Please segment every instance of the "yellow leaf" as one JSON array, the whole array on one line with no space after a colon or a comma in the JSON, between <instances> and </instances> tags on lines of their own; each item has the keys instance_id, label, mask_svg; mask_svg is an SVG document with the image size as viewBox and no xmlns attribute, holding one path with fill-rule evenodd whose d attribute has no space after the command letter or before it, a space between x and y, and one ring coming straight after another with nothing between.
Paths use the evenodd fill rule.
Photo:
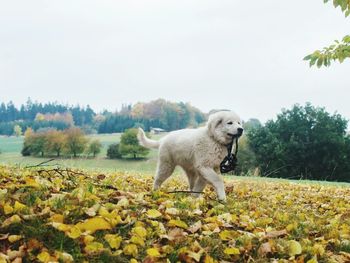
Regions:
<instances>
[{"instance_id":1,"label":"yellow leaf","mask_svg":"<svg viewBox=\"0 0 350 263\"><path fill-rule=\"evenodd\" d=\"M217 261L210 256L208 255L206 255L204 259L204 263L217 263Z\"/></svg>"},{"instance_id":2,"label":"yellow leaf","mask_svg":"<svg viewBox=\"0 0 350 263\"><path fill-rule=\"evenodd\" d=\"M52 222L63 223L64 219L64 216L60 214L55 214L51 216L49 220Z\"/></svg>"},{"instance_id":3,"label":"yellow leaf","mask_svg":"<svg viewBox=\"0 0 350 263\"><path fill-rule=\"evenodd\" d=\"M111 225L103 218L99 217L96 217L85 220L83 223L80 223L76 224L76 228L77 227L82 231L88 231L91 233L93 233L98 230L107 230L111 229Z\"/></svg>"},{"instance_id":4,"label":"yellow leaf","mask_svg":"<svg viewBox=\"0 0 350 263\"><path fill-rule=\"evenodd\" d=\"M130 262L128 263L137 263L139 262L135 259L134 258L130 259Z\"/></svg>"},{"instance_id":5,"label":"yellow leaf","mask_svg":"<svg viewBox=\"0 0 350 263\"><path fill-rule=\"evenodd\" d=\"M75 239L80 237L81 236L81 232L79 228L75 226L74 226L72 227L71 227L69 231L66 233L70 238Z\"/></svg>"},{"instance_id":6,"label":"yellow leaf","mask_svg":"<svg viewBox=\"0 0 350 263\"><path fill-rule=\"evenodd\" d=\"M83 240L84 244L86 245L91 242L96 238L90 235L86 235Z\"/></svg>"},{"instance_id":7,"label":"yellow leaf","mask_svg":"<svg viewBox=\"0 0 350 263\"><path fill-rule=\"evenodd\" d=\"M230 255L239 255L240 253L239 249L237 248L231 247L233 248L226 248L224 251L225 254Z\"/></svg>"},{"instance_id":8,"label":"yellow leaf","mask_svg":"<svg viewBox=\"0 0 350 263\"><path fill-rule=\"evenodd\" d=\"M135 227L130 231L134 234L143 239L145 238L147 234L147 230L143 227L142 226L139 226Z\"/></svg>"},{"instance_id":9,"label":"yellow leaf","mask_svg":"<svg viewBox=\"0 0 350 263\"><path fill-rule=\"evenodd\" d=\"M8 238L9 242L12 243L13 243L23 238L22 237L21 235L10 235Z\"/></svg>"},{"instance_id":10,"label":"yellow leaf","mask_svg":"<svg viewBox=\"0 0 350 263\"><path fill-rule=\"evenodd\" d=\"M3 208L4 210L5 215L10 214L12 213L14 209L7 203L5 203Z\"/></svg>"},{"instance_id":11,"label":"yellow leaf","mask_svg":"<svg viewBox=\"0 0 350 263\"><path fill-rule=\"evenodd\" d=\"M220 233L219 235L221 240L226 241L234 239L236 232L234 231L225 230L221 232Z\"/></svg>"},{"instance_id":12,"label":"yellow leaf","mask_svg":"<svg viewBox=\"0 0 350 263\"><path fill-rule=\"evenodd\" d=\"M104 207L100 207L99 212L98 210L99 215L106 218L110 218L110 214L106 208Z\"/></svg>"},{"instance_id":13,"label":"yellow leaf","mask_svg":"<svg viewBox=\"0 0 350 263\"><path fill-rule=\"evenodd\" d=\"M42 262L46 263L50 261L51 258L49 253L46 251L45 251L41 252L41 253L37 255L37 259L41 262Z\"/></svg>"},{"instance_id":14,"label":"yellow leaf","mask_svg":"<svg viewBox=\"0 0 350 263\"><path fill-rule=\"evenodd\" d=\"M318 258L314 257L312 258L305 263L318 263L317 259Z\"/></svg>"},{"instance_id":15,"label":"yellow leaf","mask_svg":"<svg viewBox=\"0 0 350 263\"><path fill-rule=\"evenodd\" d=\"M26 208L26 205L23 204L17 201L15 201L14 208L14 210L12 211L16 212L20 211Z\"/></svg>"},{"instance_id":16,"label":"yellow leaf","mask_svg":"<svg viewBox=\"0 0 350 263\"><path fill-rule=\"evenodd\" d=\"M297 255L302 253L302 248L299 242L294 240L290 240L289 242L288 240L288 254L291 256Z\"/></svg>"},{"instance_id":17,"label":"yellow leaf","mask_svg":"<svg viewBox=\"0 0 350 263\"><path fill-rule=\"evenodd\" d=\"M155 209L151 209L147 211L147 216L150 218L157 218L163 215L157 210Z\"/></svg>"},{"instance_id":18,"label":"yellow leaf","mask_svg":"<svg viewBox=\"0 0 350 263\"><path fill-rule=\"evenodd\" d=\"M153 257L157 257L161 256L161 255L158 250L157 248L148 248L150 249L146 249L148 250L146 251L149 256Z\"/></svg>"},{"instance_id":19,"label":"yellow leaf","mask_svg":"<svg viewBox=\"0 0 350 263\"><path fill-rule=\"evenodd\" d=\"M52 222L51 225L55 228L61 231L65 232L70 230L71 228L71 226L66 224L56 222Z\"/></svg>"},{"instance_id":20,"label":"yellow leaf","mask_svg":"<svg viewBox=\"0 0 350 263\"><path fill-rule=\"evenodd\" d=\"M2 227L6 227L14 223L18 223L21 222L21 218L17 215L15 215L11 216L10 218L8 218L3 222Z\"/></svg>"},{"instance_id":21,"label":"yellow leaf","mask_svg":"<svg viewBox=\"0 0 350 263\"><path fill-rule=\"evenodd\" d=\"M41 185L37 183L35 179L31 178L26 178L25 181L26 182L25 186L31 186L29 187L39 188L40 186Z\"/></svg>"},{"instance_id":22,"label":"yellow leaf","mask_svg":"<svg viewBox=\"0 0 350 263\"><path fill-rule=\"evenodd\" d=\"M129 244L125 246L123 250L123 252L125 255L129 255L135 257L137 256L138 252L137 246L134 244Z\"/></svg>"},{"instance_id":23,"label":"yellow leaf","mask_svg":"<svg viewBox=\"0 0 350 263\"><path fill-rule=\"evenodd\" d=\"M313 246L313 250L314 254L318 255L323 256L323 255L325 252L325 251L324 247L320 244L316 244Z\"/></svg>"},{"instance_id":24,"label":"yellow leaf","mask_svg":"<svg viewBox=\"0 0 350 263\"><path fill-rule=\"evenodd\" d=\"M111 248L113 248L118 249L119 248L122 241L122 237L118 236L119 235L110 234L106 234L104 237L105 240L107 241Z\"/></svg>"},{"instance_id":25,"label":"yellow leaf","mask_svg":"<svg viewBox=\"0 0 350 263\"><path fill-rule=\"evenodd\" d=\"M286 229L289 233L290 232L295 229L297 229L297 223L295 222L293 223L291 223L286 226Z\"/></svg>"},{"instance_id":26,"label":"yellow leaf","mask_svg":"<svg viewBox=\"0 0 350 263\"><path fill-rule=\"evenodd\" d=\"M141 237L137 236L132 236L130 240L131 242L137 245L144 246L145 246L144 238L143 240Z\"/></svg>"},{"instance_id":27,"label":"yellow leaf","mask_svg":"<svg viewBox=\"0 0 350 263\"><path fill-rule=\"evenodd\" d=\"M188 254L187 255L192 258L197 262L199 262L202 254L202 251L201 251L197 253L190 251L186 253Z\"/></svg>"},{"instance_id":28,"label":"yellow leaf","mask_svg":"<svg viewBox=\"0 0 350 263\"><path fill-rule=\"evenodd\" d=\"M94 253L102 251L104 248L102 243L98 242L91 242L86 245L85 250L88 253Z\"/></svg>"},{"instance_id":29,"label":"yellow leaf","mask_svg":"<svg viewBox=\"0 0 350 263\"><path fill-rule=\"evenodd\" d=\"M176 219L178 220L171 219L173 220L171 220L168 222L168 226L175 226L186 229L188 228L188 225L184 222L180 220Z\"/></svg>"}]
</instances>

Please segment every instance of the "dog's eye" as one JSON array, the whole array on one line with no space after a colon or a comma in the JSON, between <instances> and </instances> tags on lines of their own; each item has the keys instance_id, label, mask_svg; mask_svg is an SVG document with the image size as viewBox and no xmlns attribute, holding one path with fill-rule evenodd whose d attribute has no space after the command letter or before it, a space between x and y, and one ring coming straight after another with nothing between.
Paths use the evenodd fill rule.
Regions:
<instances>
[{"instance_id":1,"label":"dog's eye","mask_svg":"<svg viewBox=\"0 0 350 263\"><path fill-rule=\"evenodd\" d=\"M232 125L233 123L234 122L229 122L226 124Z\"/></svg>"},{"instance_id":2,"label":"dog's eye","mask_svg":"<svg viewBox=\"0 0 350 263\"><path fill-rule=\"evenodd\" d=\"M240 124L242 123L238 122L239 125L242 125Z\"/></svg>"}]
</instances>

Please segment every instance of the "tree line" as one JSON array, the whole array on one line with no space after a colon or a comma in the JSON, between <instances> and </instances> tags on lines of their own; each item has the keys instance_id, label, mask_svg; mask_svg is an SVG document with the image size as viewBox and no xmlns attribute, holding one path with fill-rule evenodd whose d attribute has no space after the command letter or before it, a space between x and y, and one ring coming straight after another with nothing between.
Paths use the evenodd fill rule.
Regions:
<instances>
[{"instance_id":1,"label":"tree line","mask_svg":"<svg viewBox=\"0 0 350 263\"><path fill-rule=\"evenodd\" d=\"M140 127L148 131L153 127L158 127L170 131L190 127L196 127L206 120L206 115L199 110L188 103L179 102L179 103L170 102L163 99L159 99L148 103L142 103L140 102L132 106L130 105L123 107L120 112L117 112L113 114L107 114L104 120L100 123L98 131L100 133L107 133L122 132L126 129Z\"/></svg>"},{"instance_id":2,"label":"tree line","mask_svg":"<svg viewBox=\"0 0 350 263\"><path fill-rule=\"evenodd\" d=\"M201 123L206 119L206 115L196 108L187 103L180 102L176 103L160 99L146 103L140 102L134 105L123 105L119 111L111 112L106 110L101 113L97 113L88 106L84 107L64 105L56 103L49 103L43 104L29 100L18 108L12 102L0 104L0 135L16 135L15 127L20 127L23 133L29 127L36 131L53 128L59 130L64 130L76 126L81 128L86 133L108 133L123 132L127 129L138 127L142 127L147 131L154 127L161 128L170 131L183 128L190 126L195 127Z\"/></svg>"}]
</instances>

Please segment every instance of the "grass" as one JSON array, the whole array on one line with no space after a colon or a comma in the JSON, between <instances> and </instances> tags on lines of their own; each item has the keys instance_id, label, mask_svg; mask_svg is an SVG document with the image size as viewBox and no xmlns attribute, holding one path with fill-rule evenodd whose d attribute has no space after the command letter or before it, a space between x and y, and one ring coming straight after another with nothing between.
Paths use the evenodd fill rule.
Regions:
<instances>
[{"instance_id":1,"label":"grass","mask_svg":"<svg viewBox=\"0 0 350 263\"><path fill-rule=\"evenodd\" d=\"M56 159L48 164L63 167L68 167L93 171L107 171L111 172L116 171L142 172L144 173L153 174L156 168L157 156L157 150L151 150L146 159L140 159L136 160L130 159L115 159L111 160L106 157L107 149L110 144L120 142L121 133L117 133L113 134L97 134L87 136L91 140L96 139L100 140L102 147L101 153L94 158L90 157L82 156L78 158L60 158L52 157ZM53 158L48 157L23 157L20 152L21 152L24 137L4 136L0 136L0 164L20 166L21 167L35 165ZM155 135L154 138L159 139L160 135Z\"/></svg>"}]
</instances>

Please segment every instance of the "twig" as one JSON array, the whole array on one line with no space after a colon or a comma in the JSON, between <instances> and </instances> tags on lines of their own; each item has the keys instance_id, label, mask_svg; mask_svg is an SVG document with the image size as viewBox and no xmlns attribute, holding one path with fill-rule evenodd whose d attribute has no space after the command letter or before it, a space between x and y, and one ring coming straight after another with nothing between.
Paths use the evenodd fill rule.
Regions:
<instances>
[{"instance_id":1,"label":"twig","mask_svg":"<svg viewBox=\"0 0 350 263\"><path fill-rule=\"evenodd\" d=\"M274 173L275 173L280 170L286 167L291 166L289 165L286 165L282 166L274 170L273 170L270 172L264 175L263 177L267 177Z\"/></svg>"},{"instance_id":2,"label":"twig","mask_svg":"<svg viewBox=\"0 0 350 263\"><path fill-rule=\"evenodd\" d=\"M38 164L37 165L27 166L24 168L29 168L38 167L42 165L52 161L56 159L51 159L46 161L45 161Z\"/></svg>"},{"instance_id":3,"label":"twig","mask_svg":"<svg viewBox=\"0 0 350 263\"><path fill-rule=\"evenodd\" d=\"M202 194L205 192L195 191L189 191L183 190L179 190L177 191L173 191L165 192L169 194L172 193L197 193Z\"/></svg>"},{"instance_id":4,"label":"twig","mask_svg":"<svg viewBox=\"0 0 350 263\"><path fill-rule=\"evenodd\" d=\"M119 191L119 189L113 186L109 185L103 185L95 183L92 185L96 186L108 189L113 189L111 190Z\"/></svg>"}]
</instances>

